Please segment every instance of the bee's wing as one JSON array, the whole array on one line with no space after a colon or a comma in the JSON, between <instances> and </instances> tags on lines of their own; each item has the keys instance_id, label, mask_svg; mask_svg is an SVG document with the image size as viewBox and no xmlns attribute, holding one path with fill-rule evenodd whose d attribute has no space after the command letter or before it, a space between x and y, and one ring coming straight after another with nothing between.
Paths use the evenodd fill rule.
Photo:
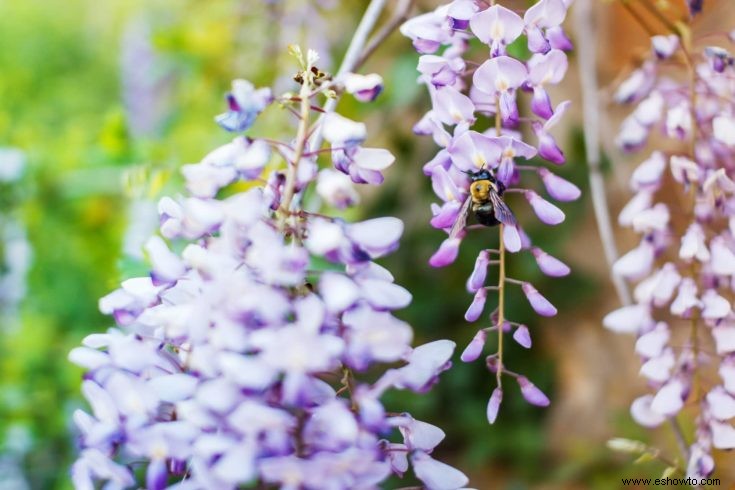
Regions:
<instances>
[{"instance_id":1,"label":"bee's wing","mask_svg":"<svg viewBox=\"0 0 735 490\"><path fill-rule=\"evenodd\" d=\"M494 215L497 220L506 225L515 226L517 221L513 213L500 196L495 192L491 190L489 197L494 209Z\"/></svg>"},{"instance_id":2,"label":"bee's wing","mask_svg":"<svg viewBox=\"0 0 735 490\"><path fill-rule=\"evenodd\" d=\"M449 239L454 238L458 236L464 229L466 225L468 215L471 202L471 197L469 194L461 206L458 216L451 229L449 235Z\"/></svg>"}]
</instances>

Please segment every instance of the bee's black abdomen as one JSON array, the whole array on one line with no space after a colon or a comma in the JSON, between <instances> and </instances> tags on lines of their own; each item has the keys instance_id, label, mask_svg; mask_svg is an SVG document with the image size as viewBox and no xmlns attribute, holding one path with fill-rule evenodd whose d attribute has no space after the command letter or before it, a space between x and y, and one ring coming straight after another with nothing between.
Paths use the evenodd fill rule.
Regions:
<instances>
[{"instance_id":1,"label":"bee's black abdomen","mask_svg":"<svg viewBox=\"0 0 735 490\"><path fill-rule=\"evenodd\" d=\"M493 205L490 203L486 203L481 205L472 207L476 218L479 223L485 226L495 226L501 223L495 217Z\"/></svg>"}]
</instances>

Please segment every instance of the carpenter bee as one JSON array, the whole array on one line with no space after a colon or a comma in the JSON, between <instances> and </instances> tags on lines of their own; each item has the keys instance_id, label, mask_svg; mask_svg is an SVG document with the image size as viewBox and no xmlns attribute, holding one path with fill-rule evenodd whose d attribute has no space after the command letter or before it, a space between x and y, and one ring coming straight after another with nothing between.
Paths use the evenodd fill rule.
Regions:
<instances>
[{"instance_id":1,"label":"carpenter bee","mask_svg":"<svg viewBox=\"0 0 735 490\"><path fill-rule=\"evenodd\" d=\"M466 172L471 178L470 193L462 205L457 219L450 232L450 237L457 236L465 227L470 210L473 212L478 222L485 226L494 226L500 224L515 226L517 221L514 215L502 198L506 186L496 179L491 170L481 169L476 172Z\"/></svg>"}]
</instances>

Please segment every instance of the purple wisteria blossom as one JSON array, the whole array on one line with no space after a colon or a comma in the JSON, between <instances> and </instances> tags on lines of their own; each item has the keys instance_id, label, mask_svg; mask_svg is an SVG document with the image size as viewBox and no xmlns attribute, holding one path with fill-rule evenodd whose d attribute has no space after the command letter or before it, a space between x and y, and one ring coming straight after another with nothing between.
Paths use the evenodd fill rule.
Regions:
<instances>
[{"instance_id":1,"label":"purple wisteria blossom","mask_svg":"<svg viewBox=\"0 0 735 490\"><path fill-rule=\"evenodd\" d=\"M456 0L406 22L401 29L421 55L418 62L419 80L427 87L433 107L413 128L416 134L430 135L441 148L435 157L423 167L440 202L432 205L432 226L450 234L429 261L433 267L447 266L455 260L468 229L499 223L499 249L480 250L473 272L467 282L467 289L474 297L464 317L469 323L488 317L491 325L480 329L460 357L468 363L481 357L489 332L497 332L499 345L497 353L485 357L487 368L497 376L497 387L490 397L487 414L490 423L495 422L502 399L501 377L505 375L515 378L522 394L530 403L542 406L548 405L549 399L525 377L508 369L502 357L503 333L512 333L515 341L526 348L532 346L528 327L508 320L505 315L505 288L510 285L519 285L531 308L541 316L555 316L557 309L530 283L505 277L506 252L530 251L544 274L557 278L570 273L566 264L533 245L510 210L504 210L502 195L522 194L532 210L544 224L557 225L564 221L564 212L542 196L542 191L555 200L565 202L577 199L581 192L578 188L533 159L539 157L558 166L566 161L551 132L569 105L568 100L554 105L547 89L561 81L567 69L567 51L572 47L561 26L570 3L562 0L540 0L522 15L499 4L464 0ZM527 60L509 56L507 47L525 35L531 55ZM479 60L465 59L473 38L485 45L487 56ZM530 93L530 99L520 107L530 106L532 115L520 115L518 100ZM488 267L498 266L498 282L488 286ZM523 141L521 130L525 126L537 137L533 144ZM499 298L497 306L487 315L486 303L497 291ZM495 126L487 130L474 129L479 120L485 128L489 119ZM495 217L481 216L493 198L490 208ZM474 212L480 225L465 221ZM521 176L536 174L536 181ZM519 201L509 200L512 206L521 205Z\"/></svg>"},{"instance_id":2,"label":"purple wisteria blossom","mask_svg":"<svg viewBox=\"0 0 735 490\"><path fill-rule=\"evenodd\" d=\"M618 140L622 149L638 149L653 131L668 139L666 150L653 151L630 176L630 188L636 194L620 214L619 222L641 234L641 242L615 262L614 273L637 282L634 293L635 303L607 314L603 325L614 331L637 334L635 349L642 359L640 374L647 379L651 392L636 399L631 406L632 417L644 427L655 427L680 416L686 407L696 418L685 467L688 477L704 478L714 471L713 450L735 449L735 369L735 314L732 309L735 268L735 184L733 178L735 155L732 120L735 70L727 60L732 56L722 47L710 47L696 52L685 38L657 36L652 39L652 53L648 60L623 83L618 92L618 101L639 103L623 124ZM689 2L694 14L702 2ZM632 139L631 127L636 127L641 134ZM645 83L641 78L642 69L646 74Z\"/></svg>"},{"instance_id":3,"label":"purple wisteria blossom","mask_svg":"<svg viewBox=\"0 0 735 490\"><path fill-rule=\"evenodd\" d=\"M445 339L412 348L413 329L392 312L409 304L412 296L376 261L397 248L404 224L396 218L384 217L351 223L335 217L305 211L301 203L306 189L315 183L318 197L333 207L345 208L359 201L353 183L380 183L383 171L395 159L386 149L364 148L366 126L332 113L313 119L311 109L324 94L316 53L292 48L300 63L300 94L273 98L269 89L255 89L248 81L235 81L229 111L217 121L228 130L247 130L272 100L296 107L298 130L294 141L239 136L183 170L189 196L162 199L159 204L161 235L149 239L144 247L151 265L151 275L123 280L121 287L100 300L100 310L113 316L118 326L87 337L68 357L87 370L81 387L92 411L77 410L73 418L80 432L81 452L71 471L77 489L141 487L152 489L229 489L274 486L284 489L340 489L375 488L391 475L401 476L410 469L429 490L459 489L468 482L463 473L433 458L432 452L445 436L440 429L404 413L388 413L380 398L389 389L427 391L449 365L456 344ZM380 77L353 75L328 89L349 91L361 100L371 100L379 91ZM323 149L314 135L319 127L329 146ZM233 183L239 183L240 192L220 192Z\"/></svg>"}]
</instances>

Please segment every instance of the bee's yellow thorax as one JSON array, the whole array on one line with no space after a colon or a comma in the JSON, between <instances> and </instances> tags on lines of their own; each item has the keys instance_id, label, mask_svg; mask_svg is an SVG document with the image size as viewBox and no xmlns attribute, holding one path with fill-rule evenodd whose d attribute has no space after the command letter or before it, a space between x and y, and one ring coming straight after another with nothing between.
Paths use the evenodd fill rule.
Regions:
<instances>
[{"instance_id":1,"label":"bee's yellow thorax","mask_svg":"<svg viewBox=\"0 0 735 490\"><path fill-rule=\"evenodd\" d=\"M494 185L491 181L487 180L479 180L472 183L470 187L470 191L473 202L478 203L484 203L488 201L490 191L496 189Z\"/></svg>"}]
</instances>

